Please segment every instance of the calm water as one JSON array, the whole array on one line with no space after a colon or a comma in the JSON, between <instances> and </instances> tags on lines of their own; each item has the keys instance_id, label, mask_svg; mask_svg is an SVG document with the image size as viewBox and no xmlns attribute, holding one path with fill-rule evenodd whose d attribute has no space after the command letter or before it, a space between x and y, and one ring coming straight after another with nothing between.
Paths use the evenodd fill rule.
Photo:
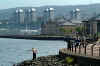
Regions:
<instances>
[{"instance_id":1,"label":"calm water","mask_svg":"<svg viewBox=\"0 0 100 66\"><path fill-rule=\"evenodd\" d=\"M13 66L11 65L19 62L20 62L24 60L28 60L32 59L32 52L30 51L33 47L38 49L38 56L42 56L51 55L57 54L60 48L65 48L66 46L66 42L62 41L50 41L36 40L29 40L15 39L8 39L0 38L0 66Z\"/></svg>"}]
</instances>

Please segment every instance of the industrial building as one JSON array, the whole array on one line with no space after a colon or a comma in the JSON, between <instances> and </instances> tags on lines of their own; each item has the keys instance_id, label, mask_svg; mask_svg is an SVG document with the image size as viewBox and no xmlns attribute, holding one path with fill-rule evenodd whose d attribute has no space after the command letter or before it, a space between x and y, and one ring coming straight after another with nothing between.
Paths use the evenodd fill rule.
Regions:
<instances>
[{"instance_id":1,"label":"industrial building","mask_svg":"<svg viewBox=\"0 0 100 66\"><path fill-rule=\"evenodd\" d=\"M71 11L70 14L71 17L70 20L67 20L62 18L60 18L64 20L62 21L59 19L56 20L55 17L55 9L53 8L48 8L44 10L43 15L42 21L43 19L43 21L41 25L41 34L44 34L49 35L47 34L51 35L49 34L54 35L58 35L56 34L60 35L65 33L66 32L61 32L60 28L69 29L73 30L72 31L73 34L75 31L75 27L78 26L82 26L82 22L80 16L80 9L77 8ZM16 12L16 21L19 25L23 27L23 28L20 29L25 29L30 30L33 28L31 27L36 27L37 25L36 24L37 20L38 22L36 14L36 9L34 8L30 8L28 9L24 10L26 9L17 9Z\"/></svg>"},{"instance_id":2,"label":"industrial building","mask_svg":"<svg viewBox=\"0 0 100 66\"><path fill-rule=\"evenodd\" d=\"M68 34L75 33L75 28L78 26L82 26L82 21L80 19L80 9L77 8L71 12L71 19L70 20L62 19L64 18L58 19L56 20L54 17L55 12L54 14L55 9L53 8L49 8L45 10L44 13L44 18L45 16L44 21L46 21L42 24L41 29L41 34L52 35L63 35ZM62 30L60 29L63 28ZM62 31L63 30L65 31Z\"/></svg>"},{"instance_id":3,"label":"industrial building","mask_svg":"<svg viewBox=\"0 0 100 66\"><path fill-rule=\"evenodd\" d=\"M41 26L41 34L50 35L55 35L56 33L56 36L59 32L59 26L57 22L55 21L54 20L54 10L56 9L52 8L46 8L48 9L44 10L44 19L43 17L44 21Z\"/></svg>"}]
</instances>

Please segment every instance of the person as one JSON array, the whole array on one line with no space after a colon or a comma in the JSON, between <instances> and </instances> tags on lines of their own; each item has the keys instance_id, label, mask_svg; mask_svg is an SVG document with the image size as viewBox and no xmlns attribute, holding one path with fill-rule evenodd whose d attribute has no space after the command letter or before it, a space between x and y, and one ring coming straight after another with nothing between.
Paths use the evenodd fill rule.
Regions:
<instances>
[{"instance_id":1,"label":"person","mask_svg":"<svg viewBox=\"0 0 100 66\"><path fill-rule=\"evenodd\" d=\"M71 50L71 41L70 40L65 42L68 42L68 50Z\"/></svg>"},{"instance_id":2,"label":"person","mask_svg":"<svg viewBox=\"0 0 100 66\"><path fill-rule=\"evenodd\" d=\"M33 48L32 49L33 55L33 59L31 60L35 60L36 59L37 49Z\"/></svg>"}]
</instances>

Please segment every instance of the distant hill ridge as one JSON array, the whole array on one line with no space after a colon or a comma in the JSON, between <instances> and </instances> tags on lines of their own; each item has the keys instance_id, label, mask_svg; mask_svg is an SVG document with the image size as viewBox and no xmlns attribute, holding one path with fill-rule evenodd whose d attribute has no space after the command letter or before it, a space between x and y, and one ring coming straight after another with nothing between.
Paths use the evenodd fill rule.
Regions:
<instances>
[{"instance_id":1,"label":"distant hill ridge","mask_svg":"<svg viewBox=\"0 0 100 66\"><path fill-rule=\"evenodd\" d=\"M17 8L21 8L26 10L27 9L32 8L36 8L37 10L36 14L37 12L37 16L42 16L43 15L43 11L47 8L52 7L56 9L55 14L56 16L60 16L64 15L65 16L69 16L69 12L74 9L77 8L79 8L81 11L81 16L83 17L87 16L90 17L94 15L96 12L97 14L100 13L100 4L99 3L97 4L83 5L76 5L62 6L58 6L54 5L52 6L48 6L34 7L17 7ZM0 20L8 19L11 18L16 9L16 8L8 8L10 9L6 9L0 10Z\"/></svg>"}]
</instances>

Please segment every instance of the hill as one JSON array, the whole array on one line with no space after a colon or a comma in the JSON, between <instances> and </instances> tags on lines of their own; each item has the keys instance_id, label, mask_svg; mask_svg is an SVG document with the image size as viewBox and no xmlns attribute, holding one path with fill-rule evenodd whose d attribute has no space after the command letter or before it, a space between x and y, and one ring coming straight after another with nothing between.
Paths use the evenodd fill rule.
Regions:
<instances>
[{"instance_id":1,"label":"hill","mask_svg":"<svg viewBox=\"0 0 100 66\"><path fill-rule=\"evenodd\" d=\"M73 5L65 6L58 6L54 5L52 6L48 6L34 7L17 7L17 8L21 8L26 10L27 9L32 8L36 8L37 10L36 14L37 12L37 16L39 16L43 15L43 11L47 8L52 7L56 9L55 12L56 17L57 16L61 16L64 15L68 17L71 10L76 9L74 8L79 8L81 11L81 16L84 17L88 16L89 17L93 16L94 13L98 13L96 14L100 13L100 4L92 4L88 5L75 5L71 6ZM16 8L10 8L11 9L6 9L0 10L0 20L8 19L12 17L13 17L13 13L15 12Z\"/></svg>"}]
</instances>

